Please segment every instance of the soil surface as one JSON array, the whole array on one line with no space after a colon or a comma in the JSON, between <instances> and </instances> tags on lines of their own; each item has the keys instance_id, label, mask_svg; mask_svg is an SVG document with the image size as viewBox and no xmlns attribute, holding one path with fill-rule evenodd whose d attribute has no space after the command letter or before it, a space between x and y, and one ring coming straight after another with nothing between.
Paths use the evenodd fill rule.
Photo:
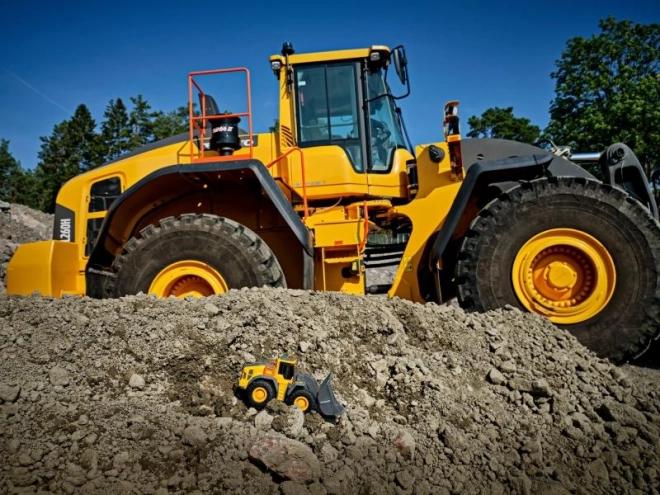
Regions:
<instances>
[{"instance_id":1,"label":"soil surface","mask_svg":"<svg viewBox=\"0 0 660 495\"><path fill-rule=\"evenodd\" d=\"M0 493L114 493L419 494L541 494L660 493L660 384L651 360L646 367L627 365L618 367L596 357L568 334L538 316L507 308L483 314L467 314L454 305L417 304L398 299L277 289L246 289L204 299L158 299L141 295L114 300L0 296ZM269 359L284 353L298 357L298 367L321 380L332 371L334 392L347 411L338 418L326 418L274 400L261 412L246 407L235 388L243 364ZM11 244L49 236L48 218L36 219L30 239L26 227L7 226L7 221L22 223L12 206L4 211L0 233L11 231Z\"/></svg>"}]
</instances>

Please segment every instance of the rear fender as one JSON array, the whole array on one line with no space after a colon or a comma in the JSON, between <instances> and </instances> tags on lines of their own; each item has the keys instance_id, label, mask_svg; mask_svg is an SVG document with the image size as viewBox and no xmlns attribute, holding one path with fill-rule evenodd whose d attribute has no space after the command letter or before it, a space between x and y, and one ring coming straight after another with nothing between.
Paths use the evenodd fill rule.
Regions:
<instances>
[{"instance_id":1,"label":"rear fender","mask_svg":"<svg viewBox=\"0 0 660 495\"><path fill-rule=\"evenodd\" d=\"M113 202L101 226L90 256L86 274L89 296L103 297L105 277L109 275L109 269L115 256L120 253L123 245L145 225L152 222L157 222L160 217L182 213L203 213L224 214L216 205L227 195L245 192L241 199L247 203L249 198L262 204L264 208L252 208L233 205L238 214L252 213L256 216L265 208L276 211L301 247L302 266L300 270L301 288L313 289L313 243L310 231L306 228L301 219L264 165L259 160L239 160L224 162L215 162L192 165L175 165L160 169L146 176L129 188ZM280 260L284 264L278 252L271 246ZM239 222L241 218L231 218Z\"/></svg>"},{"instance_id":2,"label":"rear fender","mask_svg":"<svg viewBox=\"0 0 660 495\"><path fill-rule=\"evenodd\" d=\"M636 199L646 207L657 220L658 217L658 206L649 186L649 180L646 176L640 162L630 148L626 145L622 143L614 143L601 156L599 162L603 177L604 182L618 187L623 190Z\"/></svg>"}]
</instances>

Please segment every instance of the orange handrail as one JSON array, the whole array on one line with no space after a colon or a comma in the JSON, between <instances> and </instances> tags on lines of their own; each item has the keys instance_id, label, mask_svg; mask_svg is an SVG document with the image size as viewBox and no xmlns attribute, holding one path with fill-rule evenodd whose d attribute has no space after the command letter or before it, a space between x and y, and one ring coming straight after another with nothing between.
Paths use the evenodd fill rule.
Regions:
<instances>
[{"instance_id":1,"label":"orange handrail","mask_svg":"<svg viewBox=\"0 0 660 495\"><path fill-rule=\"evenodd\" d=\"M188 107L190 124L189 131L190 153L191 163L204 160L204 149L205 127L199 126L198 121L203 122L220 117L228 118L235 117L248 117L249 154L236 156L232 155L232 159L251 159L253 156L253 137L252 118L251 87L249 70L246 68L231 68L192 72L188 74L189 109ZM199 85L194 79L195 76L199 76L228 73L233 72L244 72L246 76L247 96L247 112L217 115L209 116L205 114L206 110L206 95ZM194 116L193 109L193 89L197 90L202 98L201 116ZM200 137L200 158L194 159L194 132L195 128L199 133ZM214 155L213 159L229 159L226 157L215 157Z\"/></svg>"},{"instance_id":2,"label":"orange handrail","mask_svg":"<svg viewBox=\"0 0 660 495\"><path fill-rule=\"evenodd\" d=\"M366 199L363 203L364 224L364 228L363 239L359 246L359 252L362 252L367 242L369 229L368 207Z\"/></svg>"},{"instance_id":3,"label":"orange handrail","mask_svg":"<svg viewBox=\"0 0 660 495\"><path fill-rule=\"evenodd\" d=\"M303 198L304 216L303 218L307 218L309 215L308 209L307 194L305 174L304 154L301 148L295 147L291 147L288 151L269 163L266 167L268 169L276 163L282 159L286 157L294 151L299 151L301 158L301 174L303 194Z\"/></svg>"}]
</instances>

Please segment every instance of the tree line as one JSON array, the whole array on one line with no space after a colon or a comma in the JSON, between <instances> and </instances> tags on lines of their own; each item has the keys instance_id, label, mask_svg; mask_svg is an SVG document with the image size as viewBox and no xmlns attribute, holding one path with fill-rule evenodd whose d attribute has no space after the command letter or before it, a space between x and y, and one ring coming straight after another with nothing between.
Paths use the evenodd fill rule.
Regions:
<instances>
[{"instance_id":1,"label":"tree line","mask_svg":"<svg viewBox=\"0 0 660 495\"><path fill-rule=\"evenodd\" d=\"M576 37L569 39L550 77L555 80L555 96L549 107L550 122L544 130L527 119L515 115L512 107L494 107L468 119L468 137L509 139L539 145L550 140L558 145L569 146L575 151L601 151L614 142L624 142L631 147L642 163L648 176L660 165L660 24L639 24L628 20L618 21L612 16L599 21L600 32L588 38ZM109 101L99 127L85 104L79 105L72 117L55 125L51 136L40 137L41 145L35 170L25 170L11 154L8 140L0 139L0 199L25 205L52 213L57 193L62 184L71 178L144 145L188 130L188 109L185 105L169 112L154 111L141 94L130 98L130 110L120 97ZM279 124L276 120L268 131L277 133Z\"/></svg>"},{"instance_id":2,"label":"tree line","mask_svg":"<svg viewBox=\"0 0 660 495\"><path fill-rule=\"evenodd\" d=\"M188 130L188 107L182 106L168 112L154 111L142 95L130 97L130 110L122 98L110 99L99 126L86 104L80 104L70 118L55 125L51 136L42 136L37 166L33 169L24 169L11 153L8 140L0 138L0 200L21 204L52 213L57 192L63 183L77 175L92 169L144 145Z\"/></svg>"}]
</instances>

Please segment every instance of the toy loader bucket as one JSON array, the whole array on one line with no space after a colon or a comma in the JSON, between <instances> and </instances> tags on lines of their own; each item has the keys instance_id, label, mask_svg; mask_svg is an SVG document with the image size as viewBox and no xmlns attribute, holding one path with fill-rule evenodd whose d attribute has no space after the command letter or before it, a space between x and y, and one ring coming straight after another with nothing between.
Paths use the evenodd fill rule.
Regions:
<instances>
[{"instance_id":1,"label":"toy loader bucket","mask_svg":"<svg viewBox=\"0 0 660 495\"><path fill-rule=\"evenodd\" d=\"M344 412L344 408L337 400L331 385L333 374L329 373L320 386L317 398L317 402L320 413L325 416L336 416L340 415Z\"/></svg>"}]
</instances>

